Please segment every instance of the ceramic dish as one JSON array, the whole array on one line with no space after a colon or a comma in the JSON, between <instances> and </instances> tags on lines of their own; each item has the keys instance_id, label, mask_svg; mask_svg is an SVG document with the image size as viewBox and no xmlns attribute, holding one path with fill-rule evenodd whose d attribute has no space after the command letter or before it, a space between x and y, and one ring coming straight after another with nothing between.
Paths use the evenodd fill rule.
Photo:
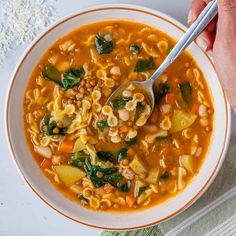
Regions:
<instances>
[{"instance_id":1,"label":"ceramic dish","mask_svg":"<svg viewBox=\"0 0 236 236\"><path fill-rule=\"evenodd\" d=\"M52 26L33 42L19 62L13 75L9 90L6 106L6 133L10 148L16 165L19 171L29 186L46 204L65 216L77 222L95 227L114 230L128 230L140 228L153 225L164 221L176 215L184 210L200 197L211 183L217 174L223 162L230 138L230 129L231 125L230 116L230 108L218 79L210 58L200 50L196 44L192 44L189 48L190 53L191 53L201 69L206 79L212 95L215 113L214 118L214 123L213 136L207 156L199 173L189 185L185 188L183 192L163 203L143 211L129 213L129 220L120 213L107 213L88 210L69 200L59 193L48 181L43 175L32 157L25 138L23 122L23 99L28 79L38 61L47 49L60 37L79 27L90 23L108 19L126 19L141 22L155 27L168 34L177 41L181 37L186 28L178 22L170 17L160 12L139 6L116 4L107 4L109 5L96 6L83 10L77 12L61 20Z\"/></svg>"}]
</instances>

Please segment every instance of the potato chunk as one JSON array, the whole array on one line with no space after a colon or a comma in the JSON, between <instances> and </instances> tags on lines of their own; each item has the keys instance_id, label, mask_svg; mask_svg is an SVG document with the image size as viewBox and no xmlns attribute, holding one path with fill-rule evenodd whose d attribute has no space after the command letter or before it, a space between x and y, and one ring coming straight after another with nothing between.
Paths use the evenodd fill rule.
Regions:
<instances>
[{"instance_id":1,"label":"potato chunk","mask_svg":"<svg viewBox=\"0 0 236 236\"><path fill-rule=\"evenodd\" d=\"M190 173L194 173L193 160L192 156L190 155L181 155L179 158L179 162L181 167L183 167L189 171Z\"/></svg>"},{"instance_id":2,"label":"potato chunk","mask_svg":"<svg viewBox=\"0 0 236 236\"><path fill-rule=\"evenodd\" d=\"M130 166L133 171L137 174L144 174L148 171L147 170L143 162L137 154L136 154L133 160L131 161Z\"/></svg>"},{"instance_id":3,"label":"potato chunk","mask_svg":"<svg viewBox=\"0 0 236 236\"><path fill-rule=\"evenodd\" d=\"M81 179L86 176L85 172L80 169L79 168L67 165L62 165L58 166L54 166L54 169L56 173L60 179L66 186L70 186L70 185L74 184L74 182Z\"/></svg>"},{"instance_id":4,"label":"potato chunk","mask_svg":"<svg viewBox=\"0 0 236 236\"><path fill-rule=\"evenodd\" d=\"M197 115L196 114L184 112L179 110L175 110L174 113L172 120L172 123L171 132L177 132L187 128L192 125L195 121L197 117Z\"/></svg>"},{"instance_id":5,"label":"potato chunk","mask_svg":"<svg viewBox=\"0 0 236 236\"><path fill-rule=\"evenodd\" d=\"M159 172L159 168L151 168L149 171L148 175L146 179L147 182L151 184L156 184L158 180Z\"/></svg>"}]
</instances>

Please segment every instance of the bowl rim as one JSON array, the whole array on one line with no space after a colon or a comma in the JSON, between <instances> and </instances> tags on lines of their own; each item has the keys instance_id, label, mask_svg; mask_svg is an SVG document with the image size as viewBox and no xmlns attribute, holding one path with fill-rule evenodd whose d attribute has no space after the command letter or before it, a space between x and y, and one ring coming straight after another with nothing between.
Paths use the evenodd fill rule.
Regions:
<instances>
[{"instance_id":1,"label":"bowl rim","mask_svg":"<svg viewBox=\"0 0 236 236\"><path fill-rule=\"evenodd\" d=\"M41 39L58 26L78 16L93 12L105 10L129 10L144 13L161 19L172 25L177 28L183 32L185 32L187 28L181 23L170 16L157 10L142 6L133 4L126 4L113 3L109 4L99 4L77 10L66 16L61 18L54 23L48 27L34 39L26 49L20 58L12 74L10 82L8 88L7 94L5 102L5 133L8 146L14 163L20 175L25 181L30 189L48 206L67 218L79 223L92 227L101 229L110 230L133 230L152 226L165 221L177 215L186 209L194 203L207 189L213 181L217 175L222 165L225 158L228 147L230 142L231 128L231 113L230 106L228 102L223 88L221 84L220 85L223 95L225 105L226 113L226 126L224 139L224 143L219 157L216 165L208 180L204 183L202 187L197 194L193 196L189 202L182 206L176 211L170 214L166 217L147 224L133 227L123 227L121 228L107 227L96 225L81 221L66 214L54 206L45 199L41 195L24 175L24 171L20 167L18 163L17 156L13 148L10 136L9 123L9 117L8 110L10 101L11 93L14 82L21 67L28 55ZM205 52L200 49L205 55L215 70L215 67L211 59ZM220 79L217 77L218 81Z\"/></svg>"}]
</instances>

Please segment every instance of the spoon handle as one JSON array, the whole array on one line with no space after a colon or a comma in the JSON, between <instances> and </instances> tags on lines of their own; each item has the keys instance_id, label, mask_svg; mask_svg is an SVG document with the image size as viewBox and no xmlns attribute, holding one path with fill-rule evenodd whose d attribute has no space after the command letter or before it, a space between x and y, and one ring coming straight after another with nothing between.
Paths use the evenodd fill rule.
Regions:
<instances>
[{"instance_id":1,"label":"spoon handle","mask_svg":"<svg viewBox=\"0 0 236 236\"><path fill-rule=\"evenodd\" d=\"M149 80L155 81L176 58L189 46L204 29L217 14L218 13L217 0L214 0L208 3L208 4L196 20L189 28L177 43L163 62L150 78Z\"/></svg>"}]
</instances>

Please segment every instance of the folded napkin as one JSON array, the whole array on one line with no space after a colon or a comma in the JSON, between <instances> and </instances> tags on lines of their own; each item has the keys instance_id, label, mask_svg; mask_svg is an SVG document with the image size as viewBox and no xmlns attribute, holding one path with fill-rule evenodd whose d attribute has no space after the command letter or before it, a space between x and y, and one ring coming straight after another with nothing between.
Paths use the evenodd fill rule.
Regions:
<instances>
[{"instance_id":1,"label":"folded napkin","mask_svg":"<svg viewBox=\"0 0 236 236\"><path fill-rule=\"evenodd\" d=\"M213 183L202 197L189 208L177 216L159 225L144 229L134 231L118 232L112 232L106 231L101 234L101 236L159 236L163 235L168 236L197 236L202 235L213 236L231 236L236 235L236 139L230 144L227 156L219 173Z\"/></svg>"}]
</instances>

